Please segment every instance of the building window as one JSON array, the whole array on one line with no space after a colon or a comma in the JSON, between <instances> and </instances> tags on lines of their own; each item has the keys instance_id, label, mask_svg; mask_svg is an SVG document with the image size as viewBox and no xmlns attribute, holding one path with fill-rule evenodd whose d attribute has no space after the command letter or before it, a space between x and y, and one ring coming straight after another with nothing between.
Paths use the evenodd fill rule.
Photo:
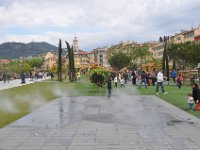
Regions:
<instances>
[{"instance_id":1,"label":"building window","mask_svg":"<svg viewBox=\"0 0 200 150\"><path fill-rule=\"evenodd\" d=\"M176 39L177 41L181 40L181 37L177 37Z\"/></svg>"},{"instance_id":2,"label":"building window","mask_svg":"<svg viewBox=\"0 0 200 150\"><path fill-rule=\"evenodd\" d=\"M194 33L188 33L190 34L187 34L186 33L185 38L190 38L194 37Z\"/></svg>"}]
</instances>

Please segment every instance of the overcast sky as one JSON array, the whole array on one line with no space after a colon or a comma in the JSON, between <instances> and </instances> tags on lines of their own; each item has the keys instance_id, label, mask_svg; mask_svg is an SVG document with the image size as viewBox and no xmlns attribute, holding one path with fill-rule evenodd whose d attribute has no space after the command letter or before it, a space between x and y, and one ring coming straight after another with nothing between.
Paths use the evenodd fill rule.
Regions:
<instances>
[{"instance_id":1,"label":"overcast sky","mask_svg":"<svg viewBox=\"0 0 200 150\"><path fill-rule=\"evenodd\" d=\"M182 29L191 29L191 27L197 27L200 23L200 0L0 0L0 44L6 42L23 42L27 43L33 41L38 42L45 41L57 46L59 38L63 40L63 47L65 47L64 40L72 42L75 33L78 37L80 49L89 51L95 48L119 43L121 41L126 41L131 40L139 42L158 40L160 36L167 35L172 35Z\"/></svg>"}]
</instances>

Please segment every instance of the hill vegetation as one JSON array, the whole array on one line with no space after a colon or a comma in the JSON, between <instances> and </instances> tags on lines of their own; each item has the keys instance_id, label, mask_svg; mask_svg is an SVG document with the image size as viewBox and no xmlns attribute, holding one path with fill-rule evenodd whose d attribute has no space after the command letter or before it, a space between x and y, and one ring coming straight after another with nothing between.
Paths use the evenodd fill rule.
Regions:
<instances>
[{"instance_id":1,"label":"hill vegetation","mask_svg":"<svg viewBox=\"0 0 200 150\"><path fill-rule=\"evenodd\" d=\"M25 44L26 43L12 42L8 42L0 45L0 58L9 59L14 59L22 57L36 56L42 54L43 54L51 50L52 51L57 51L57 47L46 42L33 42Z\"/></svg>"}]
</instances>

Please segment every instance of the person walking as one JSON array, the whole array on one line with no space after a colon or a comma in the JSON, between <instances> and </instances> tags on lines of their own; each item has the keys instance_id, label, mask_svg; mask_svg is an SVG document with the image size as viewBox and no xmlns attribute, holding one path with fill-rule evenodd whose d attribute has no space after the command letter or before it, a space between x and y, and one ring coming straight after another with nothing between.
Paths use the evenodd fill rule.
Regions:
<instances>
[{"instance_id":1,"label":"person walking","mask_svg":"<svg viewBox=\"0 0 200 150\"><path fill-rule=\"evenodd\" d=\"M155 86L156 78L156 73L154 68L150 75L150 77L152 81L152 86Z\"/></svg>"},{"instance_id":2,"label":"person walking","mask_svg":"<svg viewBox=\"0 0 200 150\"><path fill-rule=\"evenodd\" d=\"M175 70L174 69L171 73L171 77L173 78L174 83L177 81L175 80L177 75L177 74Z\"/></svg>"},{"instance_id":3,"label":"person walking","mask_svg":"<svg viewBox=\"0 0 200 150\"><path fill-rule=\"evenodd\" d=\"M144 83L145 88L147 89L147 80L145 79L147 79L145 71L142 71L141 76L141 80L139 88L141 88L141 85Z\"/></svg>"},{"instance_id":4,"label":"person walking","mask_svg":"<svg viewBox=\"0 0 200 150\"><path fill-rule=\"evenodd\" d=\"M183 78L182 74L179 74L177 80L177 85L179 89L180 90L183 83Z\"/></svg>"},{"instance_id":5,"label":"person walking","mask_svg":"<svg viewBox=\"0 0 200 150\"><path fill-rule=\"evenodd\" d=\"M159 86L161 86L162 92L164 95L169 93L165 92L164 86L163 85L164 79L163 75L162 70L159 70L157 76L157 82L156 93L158 96L159 92L158 94L159 88Z\"/></svg>"},{"instance_id":6,"label":"person walking","mask_svg":"<svg viewBox=\"0 0 200 150\"><path fill-rule=\"evenodd\" d=\"M123 77L122 77L120 81L121 88L124 87L125 87L125 81Z\"/></svg>"},{"instance_id":7,"label":"person walking","mask_svg":"<svg viewBox=\"0 0 200 150\"><path fill-rule=\"evenodd\" d=\"M107 99L110 99L111 95L112 85L112 77L110 75L107 81L106 80L107 84L107 88L108 92Z\"/></svg>"},{"instance_id":8,"label":"person walking","mask_svg":"<svg viewBox=\"0 0 200 150\"><path fill-rule=\"evenodd\" d=\"M24 72L22 72L20 76L21 78L21 84L25 84L26 83L25 80L26 77Z\"/></svg>"},{"instance_id":9,"label":"person walking","mask_svg":"<svg viewBox=\"0 0 200 150\"><path fill-rule=\"evenodd\" d=\"M135 85L136 85L136 74L134 70L133 70L131 74L132 78L132 84Z\"/></svg>"},{"instance_id":10,"label":"person walking","mask_svg":"<svg viewBox=\"0 0 200 150\"><path fill-rule=\"evenodd\" d=\"M115 89L116 87L117 89L117 81L118 83L117 74L114 78Z\"/></svg>"},{"instance_id":11,"label":"person walking","mask_svg":"<svg viewBox=\"0 0 200 150\"><path fill-rule=\"evenodd\" d=\"M54 76L53 72L50 72L51 82L53 80Z\"/></svg>"},{"instance_id":12,"label":"person walking","mask_svg":"<svg viewBox=\"0 0 200 150\"><path fill-rule=\"evenodd\" d=\"M4 83L6 83L6 79L7 77L6 72L3 72L2 78L3 78Z\"/></svg>"}]
</instances>

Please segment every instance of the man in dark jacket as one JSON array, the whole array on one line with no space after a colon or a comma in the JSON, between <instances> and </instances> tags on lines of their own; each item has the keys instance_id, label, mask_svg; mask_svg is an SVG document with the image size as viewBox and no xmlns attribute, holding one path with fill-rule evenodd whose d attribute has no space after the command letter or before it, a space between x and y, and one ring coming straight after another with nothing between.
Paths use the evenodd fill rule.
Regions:
<instances>
[{"instance_id":1,"label":"man in dark jacket","mask_svg":"<svg viewBox=\"0 0 200 150\"><path fill-rule=\"evenodd\" d=\"M21 84L25 84L26 83L25 80L26 77L24 72L22 72L20 76L21 78Z\"/></svg>"},{"instance_id":2,"label":"man in dark jacket","mask_svg":"<svg viewBox=\"0 0 200 150\"><path fill-rule=\"evenodd\" d=\"M145 71L142 71L141 76L141 82L139 86L140 89L142 87L140 86L144 83L145 88L147 89L147 84L146 77L147 79Z\"/></svg>"}]
</instances>

